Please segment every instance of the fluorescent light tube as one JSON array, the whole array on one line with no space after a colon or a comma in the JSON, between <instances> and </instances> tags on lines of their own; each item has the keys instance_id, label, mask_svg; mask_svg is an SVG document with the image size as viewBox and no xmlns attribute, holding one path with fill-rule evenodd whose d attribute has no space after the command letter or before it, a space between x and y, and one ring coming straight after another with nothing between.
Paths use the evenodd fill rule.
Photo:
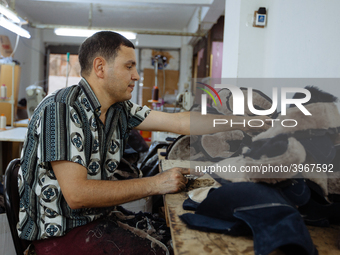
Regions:
<instances>
[{"instance_id":1,"label":"fluorescent light tube","mask_svg":"<svg viewBox=\"0 0 340 255\"><path fill-rule=\"evenodd\" d=\"M8 20L2 16L0 18L0 26L1 26L23 37L27 38L31 38L30 33L26 30L10 21L11 20Z\"/></svg>"},{"instance_id":2,"label":"fluorescent light tube","mask_svg":"<svg viewBox=\"0 0 340 255\"><path fill-rule=\"evenodd\" d=\"M0 4L0 13L1 13L5 16L12 21L16 23L20 23L20 19L19 19L18 15L11 10L4 6Z\"/></svg>"},{"instance_id":3,"label":"fluorescent light tube","mask_svg":"<svg viewBox=\"0 0 340 255\"><path fill-rule=\"evenodd\" d=\"M127 39L132 40L136 39L136 33L125 31L127 32L120 32L118 31L116 32L122 35L127 38Z\"/></svg>"},{"instance_id":4,"label":"fluorescent light tube","mask_svg":"<svg viewBox=\"0 0 340 255\"><path fill-rule=\"evenodd\" d=\"M55 28L54 31L55 34L59 36L66 36L83 37L89 37L93 35L94 33L99 32L96 30L80 29L62 28Z\"/></svg>"},{"instance_id":5,"label":"fluorescent light tube","mask_svg":"<svg viewBox=\"0 0 340 255\"><path fill-rule=\"evenodd\" d=\"M54 31L55 34L61 36L68 36L85 37L89 37L93 35L95 33L101 31L99 30L83 29L65 28L55 28ZM130 32L123 32L115 31L118 33L122 35L128 39L136 39L136 33Z\"/></svg>"}]
</instances>

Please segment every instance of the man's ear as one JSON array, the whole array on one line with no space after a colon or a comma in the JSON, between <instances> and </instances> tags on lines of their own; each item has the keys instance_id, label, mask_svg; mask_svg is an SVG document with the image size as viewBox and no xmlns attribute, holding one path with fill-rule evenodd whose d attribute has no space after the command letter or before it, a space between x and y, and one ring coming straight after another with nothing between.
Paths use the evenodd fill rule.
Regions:
<instances>
[{"instance_id":1,"label":"man's ear","mask_svg":"<svg viewBox=\"0 0 340 255\"><path fill-rule=\"evenodd\" d=\"M104 58L100 57L96 57L93 62L93 68L94 72L98 78L104 78L104 69L106 62Z\"/></svg>"}]
</instances>

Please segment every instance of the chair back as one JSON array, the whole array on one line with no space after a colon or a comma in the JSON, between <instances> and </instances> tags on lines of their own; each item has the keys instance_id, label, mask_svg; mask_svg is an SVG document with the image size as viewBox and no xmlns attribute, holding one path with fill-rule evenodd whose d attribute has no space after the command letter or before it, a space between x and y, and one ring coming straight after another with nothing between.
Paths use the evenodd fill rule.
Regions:
<instances>
[{"instance_id":1,"label":"chair back","mask_svg":"<svg viewBox=\"0 0 340 255\"><path fill-rule=\"evenodd\" d=\"M19 220L19 205L20 201L18 189L18 173L20 166L20 159L18 158L14 159L9 163L5 172L4 187L5 207L8 220L16 252L18 255L22 255L28 246L31 242L26 240L20 239L16 227Z\"/></svg>"}]
</instances>

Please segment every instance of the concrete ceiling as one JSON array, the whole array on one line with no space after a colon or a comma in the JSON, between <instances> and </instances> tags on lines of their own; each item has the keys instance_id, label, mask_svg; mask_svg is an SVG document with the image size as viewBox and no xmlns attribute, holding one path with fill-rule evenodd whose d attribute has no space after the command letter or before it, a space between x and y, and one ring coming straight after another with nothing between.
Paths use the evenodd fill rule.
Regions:
<instances>
[{"instance_id":1,"label":"concrete ceiling","mask_svg":"<svg viewBox=\"0 0 340 255\"><path fill-rule=\"evenodd\" d=\"M90 25L93 27L104 27L113 29L128 30L181 31L185 31L194 15L199 10L205 14L200 16L203 22L206 16L207 22L214 23L224 12L224 8L225 0L127 0L123 1L101 0L11 0L7 0L10 6L14 7L17 12L32 23L43 24L79 26L86 27ZM193 33L198 31L189 31Z\"/></svg>"}]
</instances>

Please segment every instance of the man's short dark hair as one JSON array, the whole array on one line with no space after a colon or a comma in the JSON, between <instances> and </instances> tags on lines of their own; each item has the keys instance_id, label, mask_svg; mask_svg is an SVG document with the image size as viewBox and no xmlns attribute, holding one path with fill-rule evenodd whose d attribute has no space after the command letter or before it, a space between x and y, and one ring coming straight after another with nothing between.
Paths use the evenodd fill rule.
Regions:
<instances>
[{"instance_id":1,"label":"man's short dark hair","mask_svg":"<svg viewBox=\"0 0 340 255\"><path fill-rule=\"evenodd\" d=\"M89 76L92 69L93 60L97 57L100 56L104 58L105 60L109 61L114 59L117 55L121 45L123 45L134 49L135 48L131 41L126 38L120 34L115 32L109 31L100 31L85 40L80 47L79 50L78 56L81 69L81 74L82 76L86 75Z\"/></svg>"}]
</instances>

